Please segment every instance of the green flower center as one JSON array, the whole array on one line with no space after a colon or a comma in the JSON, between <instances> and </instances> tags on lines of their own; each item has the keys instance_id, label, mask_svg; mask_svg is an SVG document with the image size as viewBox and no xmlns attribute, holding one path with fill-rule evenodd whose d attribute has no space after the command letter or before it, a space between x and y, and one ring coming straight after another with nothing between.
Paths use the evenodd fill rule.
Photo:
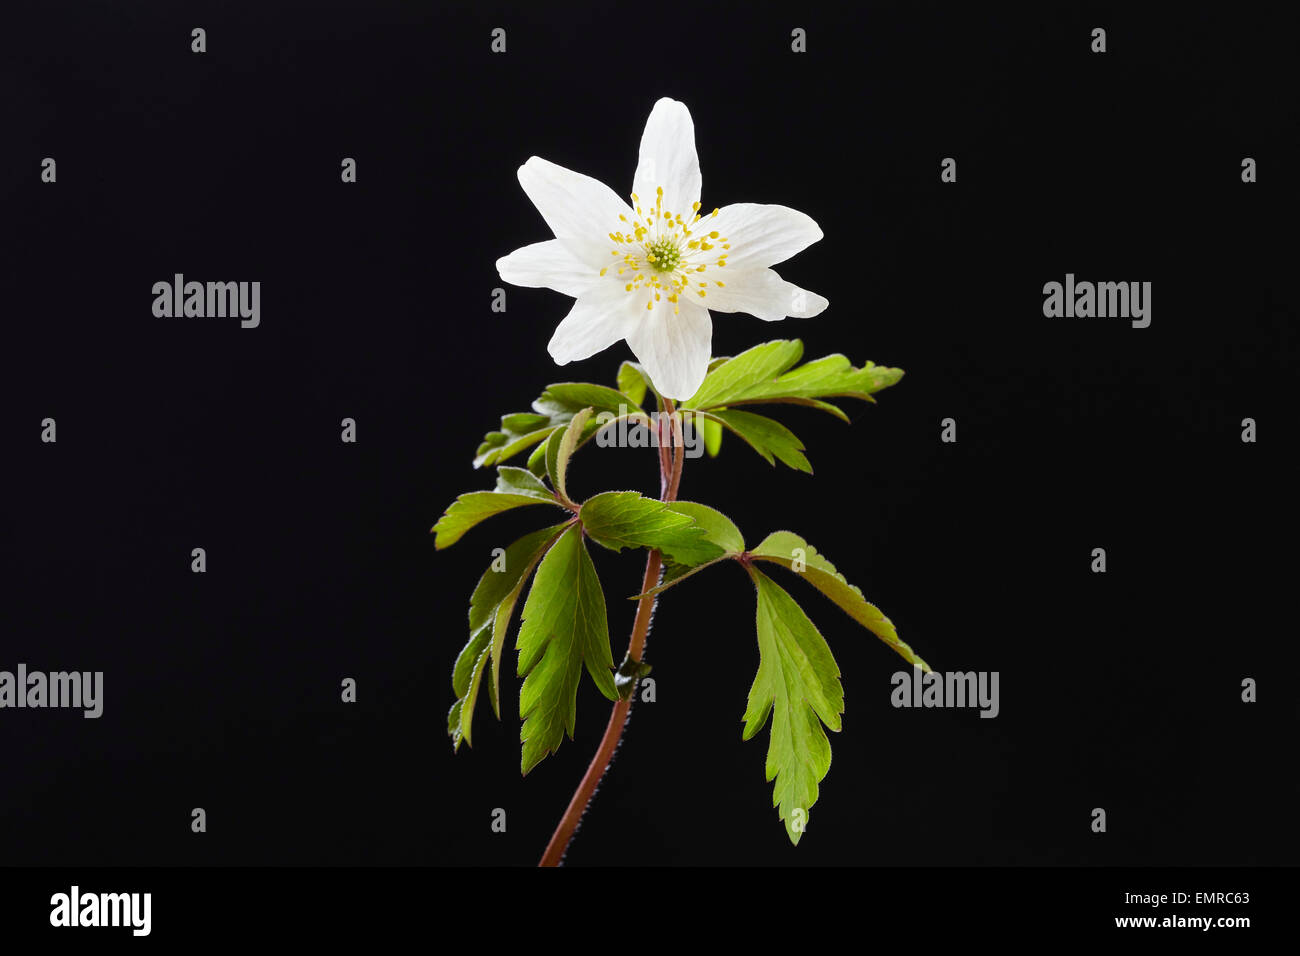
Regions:
<instances>
[{"instance_id":1,"label":"green flower center","mask_svg":"<svg viewBox=\"0 0 1300 956\"><path fill-rule=\"evenodd\" d=\"M681 262L681 251L673 238L665 236L646 244L645 249L648 262L656 272L671 272L677 269Z\"/></svg>"},{"instance_id":2,"label":"green flower center","mask_svg":"<svg viewBox=\"0 0 1300 956\"><path fill-rule=\"evenodd\" d=\"M628 293L645 294L646 310L653 310L657 301L665 300L672 305L674 314L680 314L679 297L691 291L701 299L706 297L709 283L703 279L708 269L725 267L731 244L715 230L697 233L694 228L704 217L699 214L700 202L693 202L689 222L681 214L663 209L663 188L657 187L654 208L646 210L635 192L631 194L635 216L620 214L618 218L630 232L621 228L608 234L609 241L614 244L611 254L615 261L599 269L599 276L604 278L613 267ZM715 208L708 218L718 217L720 210ZM714 284L721 289L725 282L714 279ZM708 257L718 246L722 249Z\"/></svg>"}]
</instances>

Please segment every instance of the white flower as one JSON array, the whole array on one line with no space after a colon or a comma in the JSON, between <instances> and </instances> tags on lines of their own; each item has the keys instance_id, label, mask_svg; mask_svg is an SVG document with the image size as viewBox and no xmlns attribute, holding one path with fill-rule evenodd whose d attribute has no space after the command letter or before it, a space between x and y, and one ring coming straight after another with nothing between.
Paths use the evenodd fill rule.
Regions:
<instances>
[{"instance_id":1,"label":"white flower","mask_svg":"<svg viewBox=\"0 0 1300 956\"><path fill-rule=\"evenodd\" d=\"M789 284L770 268L823 237L820 228L809 216L784 206L740 203L700 214L701 176L690 113L683 103L663 97L654 105L642 137L630 206L601 182L534 156L517 171L520 184L557 238L519 248L496 263L501 278L518 286L551 288L577 300L550 340L548 350L558 365L585 358L625 339L661 394L685 400L695 393L705 377L711 354L711 312L746 312L768 321L817 315L827 307L827 299Z\"/></svg>"}]
</instances>

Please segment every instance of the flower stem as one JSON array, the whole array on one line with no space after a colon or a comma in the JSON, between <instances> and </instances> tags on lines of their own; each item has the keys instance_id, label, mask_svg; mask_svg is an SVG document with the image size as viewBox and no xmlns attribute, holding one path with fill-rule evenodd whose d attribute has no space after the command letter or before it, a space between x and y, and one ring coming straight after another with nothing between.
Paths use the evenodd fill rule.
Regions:
<instances>
[{"instance_id":1,"label":"flower stem","mask_svg":"<svg viewBox=\"0 0 1300 956\"><path fill-rule=\"evenodd\" d=\"M605 772L620 741L630 713L633 694L615 704L605 731L594 757L578 786L538 865L552 868L560 864L581 818ZM658 420L658 437L661 489L661 501L675 501L680 484L685 453L681 421L671 400L664 398L664 414ZM627 655L634 662L641 660L658 596L643 596L638 603ZM659 550L652 550L648 555L641 593L649 591L658 585L662 569L662 559ZM671 424L671 440L665 443L665 417Z\"/></svg>"}]
</instances>

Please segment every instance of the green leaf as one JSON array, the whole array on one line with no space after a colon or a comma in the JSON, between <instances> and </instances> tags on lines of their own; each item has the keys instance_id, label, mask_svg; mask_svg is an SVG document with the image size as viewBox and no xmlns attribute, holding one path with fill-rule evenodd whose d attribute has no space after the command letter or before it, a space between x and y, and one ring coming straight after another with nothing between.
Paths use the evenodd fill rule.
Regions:
<instances>
[{"instance_id":1,"label":"green leaf","mask_svg":"<svg viewBox=\"0 0 1300 956\"><path fill-rule=\"evenodd\" d=\"M617 375L617 388L639 407L643 403L647 389L648 378L638 364L630 361L624 361L619 368Z\"/></svg>"},{"instance_id":2,"label":"green leaf","mask_svg":"<svg viewBox=\"0 0 1300 956\"><path fill-rule=\"evenodd\" d=\"M507 476L499 476L497 488L502 490L472 492L460 495L448 508L431 530L435 535L435 549L441 550L454 544L468 531L491 516L526 505L547 504L560 505L553 494L522 469L506 468ZM524 475L533 481L533 485L525 484Z\"/></svg>"},{"instance_id":3,"label":"green leaf","mask_svg":"<svg viewBox=\"0 0 1300 956\"><path fill-rule=\"evenodd\" d=\"M458 697L449 715L449 731L456 751L462 739L472 746L472 724L474 709L486 665L490 661L492 665L488 687L493 709L499 719L499 668L503 644L515 603L526 579L555 538L567 527L567 523L539 530L519 539L507 547L482 576L470 599L469 622L470 638L458 657L453 670L453 691Z\"/></svg>"},{"instance_id":4,"label":"green leaf","mask_svg":"<svg viewBox=\"0 0 1300 956\"><path fill-rule=\"evenodd\" d=\"M792 368L802 355L803 347L799 340L778 340L756 346L718 366L709 373L694 397L683 405L688 408L705 409L748 403L773 402L809 405L847 419L840 408L820 399L841 396L873 401L872 394L898 382L904 373L900 369L883 367L867 361L862 368L854 368L848 358L840 354L833 354Z\"/></svg>"},{"instance_id":5,"label":"green leaf","mask_svg":"<svg viewBox=\"0 0 1300 956\"><path fill-rule=\"evenodd\" d=\"M697 419L703 438L706 451L709 457L716 457L719 453L723 435L723 427L717 419L699 415Z\"/></svg>"},{"instance_id":6,"label":"green leaf","mask_svg":"<svg viewBox=\"0 0 1300 956\"><path fill-rule=\"evenodd\" d=\"M474 635L490 624L497 608L524 575L535 558L539 558L546 545L568 527L567 522L533 532L520 538L505 548L503 553L495 558L492 564L481 577L470 598L469 621L469 634Z\"/></svg>"},{"instance_id":7,"label":"green leaf","mask_svg":"<svg viewBox=\"0 0 1300 956\"><path fill-rule=\"evenodd\" d=\"M848 358L841 354L833 354L802 365L767 383L761 383L726 403L774 401L790 398L815 399L839 396L856 398L870 401L872 394L897 383L904 375L902 369L879 366L867 361L862 368L854 368Z\"/></svg>"},{"instance_id":8,"label":"green leaf","mask_svg":"<svg viewBox=\"0 0 1300 956\"><path fill-rule=\"evenodd\" d=\"M773 419L752 413L731 409L726 410L716 409L703 414L715 419L741 437L770 464L774 464L774 458L795 469L812 474L812 467L803 453L804 445L788 428Z\"/></svg>"},{"instance_id":9,"label":"green leaf","mask_svg":"<svg viewBox=\"0 0 1300 956\"><path fill-rule=\"evenodd\" d=\"M524 433L505 431L489 432L479 446L473 464L475 468L492 465L509 459L546 438L554 428L548 425L547 427Z\"/></svg>"},{"instance_id":10,"label":"green leaf","mask_svg":"<svg viewBox=\"0 0 1300 956\"><path fill-rule=\"evenodd\" d=\"M775 340L754 347L722 363L708 374L695 395L682 406L700 409L729 404L760 383L770 382L797 362L804 352L801 340Z\"/></svg>"},{"instance_id":11,"label":"green leaf","mask_svg":"<svg viewBox=\"0 0 1300 956\"><path fill-rule=\"evenodd\" d=\"M448 733L453 742L453 753L458 752L459 745L463 737L461 729L461 714L463 707L464 699L458 698L453 704L448 713Z\"/></svg>"},{"instance_id":12,"label":"green leaf","mask_svg":"<svg viewBox=\"0 0 1300 956\"><path fill-rule=\"evenodd\" d=\"M564 436L564 428L554 430L545 444L544 456L546 469L546 473L550 479L553 486L556 485L556 476L558 472L558 456L560 445Z\"/></svg>"},{"instance_id":13,"label":"green leaf","mask_svg":"<svg viewBox=\"0 0 1300 956\"><path fill-rule=\"evenodd\" d=\"M809 407L824 411L847 423L851 423L849 416L840 408L834 404L816 399L797 397L785 397L778 399L772 399L771 403L782 404L789 404ZM874 403L875 399L870 396L865 396L865 400ZM743 402L736 404L747 404Z\"/></svg>"},{"instance_id":14,"label":"green leaf","mask_svg":"<svg viewBox=\"0 0 1300 956\"><path fill-rule=\"evenodd\" d=\"M555 503L556 498L550 489L528 470L510 466L499 466L495 491L500 493L517 494L534 497L549 503Z\"/></svg>"},{"instance_id":15,"label":"green leaf","mask_svg":"<svg viewBox=\"0 0 1300 956\"><path fill-rule=\"evenodd\" d=\"M487 433L477 450L474 464L475 468L499 464L544 441L557 429L566 426L576 412L585 407L593 407L597 412L608 411L619 415L622 407L627 414L641 411L638 402L618 391L590 383L559 383L548 386L533 404L534 412L505 415L501 420L501 430ZM538 459L530 458L530 470L539 476L542 472L532 464ZM587 427L594 432L595 424Z\"/></svg>"},{"instance_id":16,"label":"green leaf","mask_svg":"<svg viewBox=\"0 0 1300 956\"><path fill-rule=\"evenodd\" d=\"M499 699L500 677L500 666L503 655L505 639L509 630L511 618L521 592L529 576L545 553L544 549L538 551L527 565L523 574L512 589L496 608L491 625L492 642L490 647L491 679L489 686L492 707L499 720L501 716Z\"/></svg>"},{"instance_id":17,"label":"green leaf","mask_svg":"<svg viewBox=\"0 0 1300 956\"><path fill-rule=\"evenodd\" d=\"M503 646L513 609L524 584L538 562L557 537L570 525L566 522L536 531L521 538L509 545L483 576L471 596L469 623L471 635L488 626L492 628L491 656L493 681L489 688L499 688L499 670ZM499 704L494 699L493 706L499 718Z\"/></svg>"},{"instance_id":18,"label":"green leaf","mask_svg":"<svg viewBox=\"0 0 1300 956\"><path fill-rule=\"evenodd\" d=\"M892 622L874 605L866 601L859 588L848 583L832 564L803 539L792 532L780 531L771 534L749 553L750 558L777 563L801 575L863 626L874 633L912 665L928 672L931 667L900 639Z\"/></svg>"},{"instance_id":19,"label":"green leaf","mask_svg":"<svg viewBox=\"0 0 1300 956\"><path fill-rule=\"evenodd\" d=\"M566 491L566 476L568 463L578 443L587 422L593 414L593 409L589 407L576 412L561 436L555 451L554 470L550 472L553 483L561 499L567 502L569 498ZM552 466L551 453L548 445L548 469Z\"/></svg>"},{"instance_id":20,"label":"green leaf","mask_svg":"<svg viewBox=\"0 0 1300 956\"><path fill-rule=\"evenodd\" d=\"M453 751L457 751L462 740L471 742L473 709L479 690L485 667L489 658L490 632L484 629L471 637L458 656L453 669L453 688L457 698L448 715L448 731L452 739Z\"/></svg>"},{"instance_id":21,"label":"green leaf","mask_svg":"<svg viewBox=\"0 0 1300 956\"><path fill-rule=\"evenodd\" d=\"M574 452L609 423L600 421L589 408L581 411L570 420L568 425L553 432L545 444L542 454L545 464L545 472L550 478L553 486L557 487L567 504L572 503L557 483L557 479L563 482L567 473L567 462ZM566 441L570 443L568 453L562 458L561 453ZM644 416L643 412L634 413Z\"/></svg>"},{"instance_id":22,"label":"green leaf","mask_svg":"<svg viewBox=\"0 0 1300 956\"><path fill-rule=\"evenodd\" d=\"M735 557L745 551L743 537L737 526L724 514L710 507L695 502L677 501L666 505L670 510L691 517L704 533L706 540L716 547L714 556L702 562L693 563L679 562L669 555L661 581L656 587L632 597L637 599L658 594L688 577L720 561Z\"/></svg>"},{"instance_id":23,"label":"green leaf","mask_svg":"<svg viewBox=\"0 0 1300 956\"><path fill-rule=\"evenodd\" d=\"M606 411L618 415L641 411L640 403L618 390L590 383L561 383L547 386L533 407L537 411L551 416L552 421L565 416L571 418L580 410L590 407L596 412Z\"/></svg>"},{"instance_id":24,"label":"green leaf","mask_svg":"<svg viewBox=\"0 0 1300 956\"><path fill-rule=\"evenodd\" d=\"M520 434L527 434L552 424L549 416L535 413L517 413L502 417L502 430Z\"/></svg>"},{"instance_id":25,"label":"green leaf","mask_svg":"<svg viewBox=\"0 0 1300 956\"><path fill-rule=\"evenodd\" d=\"M747 567L757 589L756 623L760 656L759 669L750 690L744 720L743 740L750 740L772 718L765 779L775 784L773 802L792 842L798 844L810 810L818 798L820 784L831 764L831 747L821 724L839 732L844 705L839 669L826 642L791 595L756 568Z\"/></svg>"},{"instance_id":26,"label":"green leaf","mask_svg":"<svg viewBox=\"0 0 1300 956\"><path fill-rule=\"evenodd\" d=\"M707 540L717 546L726 554L738 554L744 551L744 542L742 533L732 520L721 512L711 507L691 501L675 501L666 504L669 510L693 519L697 527L702 530Z\"/></svg>"},{"instance_id":27,"label":"green leaf","mask_svg":"<svg viewBox=\"0 0 1300 956\"><path fill-rule=\"evenodd\" d=\"M697 564L723 556L723 549L709 542L703 530L696 527L692 516L671 509L663 502L630 491L601 493L587 500L582 506L579 515L587 535L599 544L616 552L626 548L657 548L682 564Z\"/></svg>"},{"instance_id":28,"label":"green leaf","mask_svg":"<svg viewBox=\"0 0 1300 956\"><path fill-rule=\"evenodd\" d=\"M539 479L547 475L546 458L546 454L548 442L540 442L534 449L530 455L527 462L527 468L529 472Z\"/></svg>"},{"instance_id":29,"label":"green leaf","mask_svg":"<svg viewBox=\"0 0 1300 956\"><path fill-rule=\"evenodd\" d=\"M576 722L576 693L583 665L604 697L617 700L603 591L582 537L582 530L576 523L558 539L539 563L524 609L516 646L519 651L518 676L525 678L520 693L522 772L526 775L538 762L558 748L566 732L572 738Z\"/></svg>"}]
</instances>

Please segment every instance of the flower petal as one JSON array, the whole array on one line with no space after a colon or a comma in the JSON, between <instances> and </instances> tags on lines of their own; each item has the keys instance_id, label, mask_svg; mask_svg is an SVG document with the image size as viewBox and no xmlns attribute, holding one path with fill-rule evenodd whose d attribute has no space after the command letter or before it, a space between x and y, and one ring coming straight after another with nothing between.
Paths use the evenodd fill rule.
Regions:
<instances>
[{"instance_id":1,"label":"flower petal","mask_svg":"<svg viewBox=\"0 0 1300 956\"><path fill-rule=\"evenodd\" d=\"M626 337L633 325L646 310L639 297L626 292L621 282L606 277L587 288L557 327L546 348L558 365L587 358Z\"/></svg>"},{"instance_id":2,"label":"flower petal","mask_svg":"<svg viewBox=\"0 0 1300 956\"><path fill-rule=\"evenodd\" d=\"M823 234L815 221L804 213L781 205L740 203L722 207L717 217L705 217L694 228L695 233L717 231L731 247L724 252L727 262L726 271L745 271L764 268L786 260L822 238Z\"/></svg>"},{"instance_id":3,"label":"flower petal","mask_svg":"<svg viewBox=\"0 0 1300 956\"><path fill-rule=\"evenodd\" d=\"M518 177L522 187L557 238L574 238L597 241L619 225L619 214L630 215L631 209L610 188L597 180L534 156L518 169Z\"/></svg>"},{"instance_id":4,"label":"flower petal","mask_svg":"<svg viewBox=\"0 0 1300 956\"><path fill-rule=\"evenodd\" d=\"M658 188L663 187L663 210L679 214L689 222L694 202L699 201L701 193L701 174L695 142L693 122L688 109L683 103L669 98L661 98L656 103L647 121L640 144L638 165L634 178L633 189L643 209L654 208Z\"/></svg>"},{"instance_id":5,"label":"flower petal","mask_svg":"<svg viewBox=\"0 0 1300 956\"><path fill-rule=\"evenodd\" d=\"M501 278L506 282L519 286L536 288L543 287L577 298L598 280L598 268L580 258L578 251L581 247L572 242L553 239L521 247L497 261L496 268Z\"/></svg>"},{"instance_id":6,"label":"flower petal","mask_svg":"<svg viewBox=\"0 0 1300 956\"><path fill-rule=\"evenodd\" d=\"M679 303L680 311L675 314L671 303L666 300L656 303L657 308L646 310L642 296L628 296L640 304L639 317L635 319L627 337L628 344L660 393L672 399L687 399L698 390L705 377L711 354L712 321L707 309L686 300L684 295Z\"/></svg>"},{"instance_id":7,"label":"flower petal","mask_svg":"<svg viewBox=\"0 0 1300 956\"><path fill-rule=\"evenodd\" d=\"M726 273L725 286L708 289L707 303L710 310L722 312L745 312L767 321L776 321L787 317L808 318L818 315L829 305L828 300L818 294L802 289L783 279L772 269L764 269L732 274L730 266L716 274Z\"/></svg>"}]
</instances>

